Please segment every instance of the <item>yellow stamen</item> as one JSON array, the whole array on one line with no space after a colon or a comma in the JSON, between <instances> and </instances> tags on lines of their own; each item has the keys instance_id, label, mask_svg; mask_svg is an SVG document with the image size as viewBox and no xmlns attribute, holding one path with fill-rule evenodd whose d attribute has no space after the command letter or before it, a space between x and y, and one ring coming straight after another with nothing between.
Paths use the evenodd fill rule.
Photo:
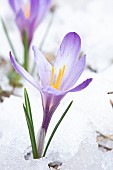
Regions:
<instances>
[{"instance_id":1,"label":"yellow stamen","mask_svg":"<svg viewBox=\"0 0 113 170\"><path fill-rule=\"evenodd\" d=\"M52 86L54 88L59 89L59 88L61 84L61 82L63 78L66 67L66 66L65 64L61 70L60 68L56 81L55 85L54 82L54 67L52 67L52 73L50 82L50 86Z\"/></svg>"},{"instance_id":2,"label":"yellow stamen","mask_svg":"<svg viewBox=\"0 0 113 170\"><path fill-rule=\"evenodd\" d=\"M28 20L30 16L30 5L29 1L26 5L25 10L25 16Z\"/></svg>"},{"instance_id":3,"label":"yellow stamen","mask_svg":"<svg viewBox=\"0 0 113 170\"><path fill-rule=\"evenodd\" d=\"M62 75L62 69L60 69L56 82L53 86L54 88L59 89L60 83L61 83Z\"/></svg>"},{"instance_id":4,"label":"yellow stamen","mask_svg":"<svg viewBox=\"0 0 113 170\"><path fill-rule=\"evenodd\" d=\"M50 86L53 86L54 80L54 67L52 67L52 73L50 82Z\"/></svg>"},{"instance_id":5,"label":"yellow stamen","mask_svg":"<svg viewBox=\"0 0 113 170\"><path fill-rule=\"evenodd\" d=\"M66 65L63 66L62 74L62 78L63 78L66 67Z\"/></svg>"}]
</instances>

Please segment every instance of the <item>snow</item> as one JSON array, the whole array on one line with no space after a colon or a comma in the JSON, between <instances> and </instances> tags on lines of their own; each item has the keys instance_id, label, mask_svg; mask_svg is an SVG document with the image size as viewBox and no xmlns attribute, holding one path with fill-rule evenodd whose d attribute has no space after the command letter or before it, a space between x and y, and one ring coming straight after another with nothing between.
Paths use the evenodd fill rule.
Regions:
<instances>
[{"instance_id":1,"label":"snow","mask_svg":"<svg viewBox=\"0 0 113 170\"><path fill-rule=\"evenodd\" d=\"M101 74L96 75L91 75L95 78L90 87L75 96L70 94L63 100L58 108L55 113L49 127L47 135L46 142L53 128L60 116L60 115L65 109L69 102L73 99L74 103L64 119L57 132L54 137L46 156L47 157L42 160L35 161L31 160L25 160L24 156L27 151L30 144L27 128L22 107L23 98L12 96L4 101L0 106L1 114L0 112L1 122L0 127L1 131L0 146L0 154L1 152L0 161L4 163L0 165L3 170L8 169L14 168L17 170L20 168L26 170L28 167L32 169L37 167L41 168L45 170L48 169L48 164L52 161L59 161L63 162L62 169L66 170L70 169L74 170L74 168L77 170L97 170L95 169L104 170L108 170L113 168L113 165L109 162L112 162L113 152L109 151L108 153L100 151L97 146L96 139L96 132L97 130L101 132L111 134L113 131L113 111L109 101L109 97L107 93L111 87L111 83L106 82L106 78L102 78ZM42 116L41 105L39 93L32 87L28 83L24 86L26 86L30 95L33 110L33 114L35 122L35 130L37 134L39 127L37 128L41 122ZM80 81L83 80L85 76L90 74L86 71L84 75L82 76ZM9 112L6 108L10 108ZM16 107L15 111L14 109L15 105ZM101 86L104 84L106 86Z\"/></svg>"},{"instance_id":2,"label":"snow","mask_svg":"<svg viewBox=\"0 0 113 170\"><path fill-rule=\"evenodd\" d=\"M75 170L73 169L80 170L111 170L113 168L112 164L113 158L113 151L109 153L106 153L106 154L98 150L98 149L95 139L96 136L93 134L94 135L90 135L86 140L81 143L78 151L72 159L71 159L62 166L62 169L69 170Z\"/></svg>"},{"instance_id":3,"label":"snow","mask_svg":"<svg viewBox=\"0 0 113 170\"><path fill-rule=\"evenodd\" d=\"M112 48L113 44L113 24L112 20L113 16L113 12L112 8L113 4L113 0L75 0L77 1L71 0L58 0L53 2L56 6L56 11L53 17L53 21L43 47L43 52L51 54L54 56L64 35L68 32L75 31L80 34L82 41L82 51L87 53L87 63L98 72L94 73L86 67L86 68L78 83L80 83L84 80L92 76L93 80L89 87L79 93L73 94L68 94L62 101L58 108L55 112L48 130L45 143L45 145L55 125L71 100L74 100L73 104L56 133L49 147L46 157L39 160L33 160L31 156L29 160L25 160L25 155L31 150L30 145L30 141L28 131L22 106L23 102L23 88L19 89L15 89L14 93L19 95L20 97L12 95L8 98L4 98L4 102L0 104L0 170L13 170L11 169L20 170L33 170L37 169L42 170L49 170L48 164L51 162L58 161L62 163L61 170L113 170L113 150L104 152L98 148L97 138L98 134L95 132L97 131L108 136L113 134L113 109L110 103L111 99L113 102L113 94L106 94L109 92L113 91L113 62L112 64L113 56L113 52ZM0 0L0 3L2 7L0 11L1 16L5 19L9 32L21 60L23 50L21 44L16 42L20 42L19 32L13 21L13 15L6 0L4 3ZM22 81L27 89L30 99L32 108L35 131L37 135L42 119L42 113L41 98L39 92L22 79ZM42 38L52 15L50 12L45 20L36 31L34 38L33 43L39 46ZM7 59L8 59L8 53L10 49L6 39L1 25L0 26L0 33L2 40L0 43L1 48L0 51L0 55ZM12 88L8 84L8 79L2 74L7 72L4 68L0 68L0 85L4 90ZM106 141L99 141L99 143L111 148L113 148L113 142L108 140ZM31 57L34 54L30 51Z\"/></svg>"},{"instance_id":4,"label":"snow","mask_svg":"<svg viewBox=\"0 0 113 170\"><path fill-rule=\"evenodd\" d=\"M18 170L22 169L23 170L35 170L39 168L41 170L49 170L49 167L47 166L48 160L47 162L46 158L43 158L39 160L25 161L25 160L22 153L20 153L16 148L8 147L10 146L1 145L0 149L0 153L3 153L0 156L0 169L3 170L11 170L13 169Z\"/></svg>"}]
</instances>

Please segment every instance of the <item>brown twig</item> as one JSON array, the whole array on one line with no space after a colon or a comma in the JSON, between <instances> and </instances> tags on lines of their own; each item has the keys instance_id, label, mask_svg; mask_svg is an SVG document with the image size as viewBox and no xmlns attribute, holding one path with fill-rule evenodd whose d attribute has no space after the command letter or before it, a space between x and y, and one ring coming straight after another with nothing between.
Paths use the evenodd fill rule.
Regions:
<instances>
[{"instance_id":1,"label":"brown twig","mask_svg":"<svg viewBox=\"0 0 113 170\"><path fill-rule=\"evenodd\" d=\"M108 139L112 141L113 141L113 137L112 139L111 135L107 135L100 133L102 132L96 131L96 133L97 133L104 138Z\"/></svg>"},{"instance_id":2,"label":"brown twig","mask_svg":"<svg viewBox=\"0 0 113 170\"><path fill-rule=\"evenodd\" d=\"M110 148L104 145L100 144L98 144L98 147L102 148L108 151L111 151L113 149L111 148Z\"/></svg>"}]
</instances>

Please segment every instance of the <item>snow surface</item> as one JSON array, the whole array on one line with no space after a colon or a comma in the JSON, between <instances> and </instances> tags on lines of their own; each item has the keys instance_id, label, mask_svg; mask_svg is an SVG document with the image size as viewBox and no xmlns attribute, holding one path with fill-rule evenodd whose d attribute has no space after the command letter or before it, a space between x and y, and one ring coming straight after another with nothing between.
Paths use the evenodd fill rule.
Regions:
<instances>
[{"instance_id":1,"label":"snow surface","mask_svg":"<svg viewBox=\"0 0 113 170\"><path fill-rule=\"evenodd\" d=\"M61 167L62 170L113 170L113 151L103 152L99 150L96 140L96 131L109 135L109 134L113 134L113 110L109 100L113 100L113 94L107 94L108 92L113 91L113 66L112 62L113 58L113 24L112 20L113 16L113 1L111 0L67 0L57 0L52 2L57 5L52 24L43 47L44 52L55 54L63 37L67 32L74 31L80 34L82 41L82 51L86 52L87 56L87 64L90 64L92 68L96 69L99 72L94 73L86 68L78 83L81 82L87 78L93 77L93 81L89 87L79 93L73 94L68 94L62 101L55 113L50 124L45 143L47 141L55 125L71 100L75 100L73 104L63 121L55 135L45 158L38 160L32 160L34 159L26 160L24 158L25 154L29 151L30 142L26 123L24 113L22 106L23 102L23 89L16 89L15 93L20 95L20 97L12 95L10 98L5 98L4 102L0 104L0 170L33 170L37 169L42 170L49 170L48 163L55 161L59 161L63 163ZM0 13L5 19L12 39L16 49L22 60L22 47L20 43L16 43L20 41L19 33L13 21L13 14L10 9L7 2L0 0L0 6L2 6ZM24 85L27 89L30 97L32 109L35 128L35 132L38 133L42 119L42 110L40 93L26 82L24 82ZM33 43L39 46L42 38L44 34L45 28L51 17L49 13L45 20L36 31L34 38ZM2 41L0 41L0 54L6 58L8 58L8 52L10 49L6 39L1 25L0 26L0 33ZM0 85L5 89L9 89L7 78L3 74L3 67L0 71Z\"/></svg>"}]
</instances>

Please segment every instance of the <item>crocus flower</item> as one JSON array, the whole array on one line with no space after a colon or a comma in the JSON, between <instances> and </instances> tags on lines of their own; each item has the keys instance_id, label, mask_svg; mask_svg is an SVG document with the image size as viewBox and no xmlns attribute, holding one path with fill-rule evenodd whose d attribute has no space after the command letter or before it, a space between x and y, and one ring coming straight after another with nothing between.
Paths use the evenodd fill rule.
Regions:
<instances>
[{"instance_id":1,"label":"crocus flower","mask_svg":"<svg viewBox=\"0 0 113 170\"><path fill-rule=\"evenodd\" d=\"M48 10L50 5L50 1L52 0L9 0L9 2L16 16L16 22L20 31L22 37L23 39L23 35L24 29L27 33L28 39L28 44L29 46L33 37L34 32L36 28L40 23L44 17Z\"/></svg>"},{"instance_id":2,"label":"crocus flower","mask_svg":"<svg viewBox=\"0 0 113 170\"><path fill-rule=\"evenodd\" d=\"M43 114L43 119L41 128L40 133L40 145L43 144L43 140L46 133L52 116L59 104L62 98L69 92L77 92L82 90L87 87L92 80L92 78L87 79L83 82L77 86L75 86L75 84L79 78L85 67L86 57L84 54L82 57L79 57L80 53L81 45L81 40L78 34L73 32L69 32L64 38L61 44L57 54L56 59L53 66L49 63L40 51L34 46L33 45L34 57L38 67L38 71L40 78L40 82L38 82L29 74L15 61L14 57L13 57L10 52L10 59L13 66L17 72L36 88L39 90L42 98ZM42 146L38 147L41 148Z\"/></svg>"}]
</instances>

